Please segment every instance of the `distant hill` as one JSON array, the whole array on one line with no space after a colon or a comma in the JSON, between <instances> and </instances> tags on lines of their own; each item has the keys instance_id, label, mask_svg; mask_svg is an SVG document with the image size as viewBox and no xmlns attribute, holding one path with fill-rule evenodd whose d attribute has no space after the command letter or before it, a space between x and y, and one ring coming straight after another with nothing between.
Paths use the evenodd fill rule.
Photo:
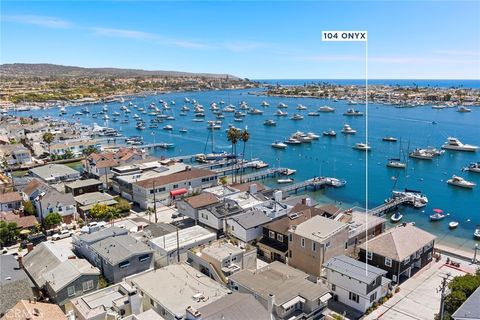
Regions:
<instances>
[{"instance_id":1,"label":"distant hill","mask_svg":"<svg viewBox=\"0 0 480 320\"><path fill-rule=\"evenodd\" d=\"M121 77L144 76L180 77L196 77L219 78L228 78L232 80L238 80L239 78L231 75L225 74L193 73L173 71L153 71L137 69L105 68L88 68L72 66L67 66L52 64L37 64L15 63L13 64L4 64L0 65L0 76L12 78L20 78L37 77L41 78L58 77L68 77L72 78L79 77Z\"/></svg>"}]
</instances>

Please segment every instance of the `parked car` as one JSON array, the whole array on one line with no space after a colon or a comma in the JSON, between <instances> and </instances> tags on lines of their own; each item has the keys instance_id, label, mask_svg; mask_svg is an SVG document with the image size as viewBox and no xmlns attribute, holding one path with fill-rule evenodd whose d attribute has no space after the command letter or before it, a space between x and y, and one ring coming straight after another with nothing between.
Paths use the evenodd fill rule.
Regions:
<instances>
[{"instance_id":1,"label":"parked car","mask_svg":"<svg viewBox=\"0 0 480 320\"><path fill-rule=\"evenodd\" d=\"M26 248L28 243L32 243L35 246L42 242L46 241L47 240L47 236L46 235L42 233L38 233L38 234L29 235L26 239L21 242L21 248L24 249Z\"/></svg>"},{"instance_id":2,"label":"parked car","mask_svg":"<svg viewBox=\"0 0 480 320\"><path fill-rule=\"evenodd\" d=\"M73 232L69 230L63 230L58 233L57 233L52 236L52 240L58 240L70 237L73 235Z\"/></svg>"}]
</instances>

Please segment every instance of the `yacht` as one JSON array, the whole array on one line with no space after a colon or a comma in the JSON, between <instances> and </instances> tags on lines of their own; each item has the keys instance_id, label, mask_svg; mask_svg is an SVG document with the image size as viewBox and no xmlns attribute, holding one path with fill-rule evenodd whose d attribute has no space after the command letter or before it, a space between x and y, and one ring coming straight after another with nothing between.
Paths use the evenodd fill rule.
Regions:
<instances>
[{"instance_id":1,"label":"yacht","mask_svg":"<svg viewBox=\"0 0 480 320\"><path fill-rule=\"evenodd\" d=\"M106 113L103 117L104 120L109 120L110 118Z\"/></svg>"},{"instance_id":2,"label":"yacht","mask_svg":"<svg viewBox=\"0 0 480 320\"><path fill-rule=\"evenodd\" d=\"M431 160L435 157L435 153L431 152L427 149L425 149L417 148L408 155L412 158L424 160Z\"/></svg>"},{"instance_id":3,"label":"yacht","mask_svg":"<svg viewBox=\"0 0 480 320\"><path fill-rule=\"evenodd\" d=\"M358 150L366 151L370 151L371 150L371 146L367 145L369 144L363 143L357 143L351 148Z\"/></svg>"},{"instance_id":4,"label":"yacht","mask_svg":"<svg viewBox=\"0 0 480 320\"><path fill-rule=\"evenodd\" d=\"M120 116L120 113L118 112L113 112L112 115L116 117Z\"/></svg>"},{"instance_id":5,"label":"yacht","mask_svg":"<svg viewBox=\"0 0 480 320\"><path fill-rule=\"evenodd\" d=\"M251 108L247 113L253 115L262 115L263 113L263 111L255 108Z\"/></svg>"},{"instance_id":6,"label":"yacht","mask_svg":"<svg viewBox=\"0 0 480 320\"><path fill-rule=\"evenodd\" d=\"M406 168L406 163L401 162L401 160L399 159L391 159L387 162L386 166L389 167L394 168L398 168L402 169Z\"/></svg>"},{"instance_id":7,"label":"yacht","mask_svg":"<svg viewBox=\"0 0 480 320\"><path fill-rule=\"evenodd\" d=\"M163 149L171 149L175 147L176 146L172 143L160 143L158 146Z\"/></svg>"},{"instance_id":8,"label":"yacht","mask_svg":"<svg viewBox=\"0 0 480 320\"><path fill-rule=\"evenodd\" d=\"M463 171L468 171L476 173L480 173L480 162L475 162L477 163L470 163L470 165L468 167L464 168L463 167Z\"/></svg>"},{"instance_id":9,"label":"yacht","mask_svg":"<svg viewBox=\"0 0 480 320\"><path fill-rule=\"evenodd\" d=\"M189 131L185 128L183 128L178 131L181 133L186 133Z\"/></svg>"},{"instance_id":10,"label":"yacht","mask_svg":"<svg viewBox=\"0 0 480 320\"><path fill-rule=\"evenodd\" d=\"M83 108L82 108L81 112L85 114L91 113L90 112L88 108L89 107L85 107Z\"/></svg>"},{"instance_id":11,"label":"yacht","mask_svg":"<svg viewBox=\"0 0 480 320\"><path fill-rule=\"evenodd\" d=\"M361 112L352 108L350 108L342 115L347 116L363 116L363 112Z\"/></svg>"},{"instance_id":12,"label":"yacht","mask_svg":"<svg viewBox=\"0 0 480 320\"><path fill-rule=\"evenodd\" d=\"M321 115L317 112L310 112L306 115L311 116L319 116Z\"/></svg>"},{"instance_id":13,"label":"yacht","mask_svg":"<svg viewBox=\"0 0 480 320\"><path fill-rule=\"evenodd\" d=\"M389 136L385 137L384 138L383 136L382 141L389 142L397 142L398 140L397 138Z\"/></svg>"},{"instance_id":14,"label":"yacht","mask_svg":"<svg viewBox=\"0 0 480 320\"><path fill-rule=\"evenodd\" d=\"M394 199L400 197L407 197L411 199L410 204L417 208L425 207L428 203L428 198L423 194L419 191L412 190L408 189L405 189L405 191L392 191L392 198Z\"/></svg>"},{"instance_id":15,"label":"yacht","mask_svg":"<svg viewBox=\"0 0 480 320\"><path fill-rule=\"evenodd\" d=\"M342 133L347 134L355 134L357 131L353 129L347 124L346 123L341 131Z\"/></svg>"},{"instance_id":16,"label":"yacht","mask_svg":"<svg viewBox=\"0 0 480 320\"><path fill-rule=\"evenodd\" d=\"M358 103L358 102L354 100L350 100L346 103L349 105L357 105Z\"/></svg>"},{"instance_id":17,"label":"yacht","mask_svg":"<svg viewBox=\"0 0 480 320\"><path fill-rule=\"evenodd\" d=\"M79 111L77 113L76 111L74 115L79 116L83 115L83 113Z\"/></svg>"},{"instance_id":18,"label":"yacht","mask_svg":"<svg viewBox=\"0 0 480 320\"><path fill-rule=\"evenodd\" d=\"M267 119L266 121L265 119L264 125L267 126L276 126L276 122L275 121L271 119Z\"/></svg>"},{"instance_id":19,"label":"yacht","mask_svg":"<svg viewBox=\"0 0 480 320\"><path fill-rule=\"evenodd\" d=\"M234 120L236 122L243 122L243 118L239 117L235 117Z\"/></svg>"},{"instance_id":20,"label":"yacht","mask_svg":"<svg viewBox=\"0 0 480 320\"><path fill-rule=\"evenodd\" d=\"M223 112L228 112L226 113L235 112L235 108L231 106L226 106L223 110Z\"/></svg>"},{"instance_id":21,"label":"yacht","mask_svg":"<svg viewBox=\"0 0 480 320\"><path fill-rule=\"evenodd\" d=\"M292 183L294 180L291 178L288 178L284 179L279 179L278 178L277 183L282 184Z\"/></svg>"},{"instance_id":22,"label":"yacht","mask_svg":"<svg viewBox=\"0 0 480 320\"><path fill-rule=\"evenodd\" d=\"M474 236L476 239L480 239L480 225L477 225L475 229Z\"/></svg>"},{"instance_id":23,"label":"yacht","mask_svg":"<svg viewBox=\"0 0 480 320\"><path fill-rule=\"evenodd\" d=\"M286 140L285 139L284 143L288 144L292 144L294 145L303 143L301 141L294 138L290 138Z\"/></svg>"},{"instance_id":24,"label":"yacht","mask_svg":"<svg viewBox=\"0 0 480 320\"><path fill-rule=\"evenodd\" d=\"M447 216L444 213L439 211L440 212L435 212L434 214L430 215L430 220L433 221L438 221L442 220Z\"/></svg>"},{"instance_id":25,"label":"yacht","mask_svg":"<svg viewBox=\"0 0 480 320\"><path fill-rule=\"evenodd\" d=\"M294 169L288 169L288 168L284 170L281 173L281 174L289 176L290 175L292 175L296 173L296 170Z\"/></svg>"},{"instance_id":26,"label":"yacht","mask_svg":"<svg viewBox=\"0 0 480 320\"><path fill-rule=\"evenodd\" d=\"M281 117L289 116L288 115L288 113L281 110L278 110L275 115Z\"/></svg>"},{"instance_id":27,"label":"yacht","mask_svg":"<svg viewBox=\"0 0 480 320\"><path fill-rule=\"evenodd\" d=\"M270 104L266 101L262 101L261 106L264 107L268 107L269 105Z\"/></svg>"},{"instance_id":28,"label":"yacht","mask_svg":"<svg viewBox=\"0 0 480 320\"><path fill-rule=\"evenodd\" d=\"M468 181L461 177L454 175L453 175L451 179L447 180L447 183L451 185L464 188L471 189L476 186L476 184L472 182Z\"/></svg>"},{"instance_id":29,"label":"yacht","mask_svg":"<svg viewBox=\"0 0 480 320\"><path fill-rule=\"evenodd\" d=\"M188 106L184 105L183 107L182 105L181 111L186 111L184 112L190 111L190 108Z\"/></svg>"},{"instance_id":30,"label":"yacht","mask_svg":"<svg viewBox=\"0 0 480 320\"><path fill-rule=\"evenodd\" d=\"M287 145L284 143L280 141L275 141L275 142L270 145L274 148L281 149L286 149Z\"/></svg>"},{"instance_id":31,"label":"yacht","mask_svg":"<svg viewBox=\"0 0 480 320\"><path fill-rule=\"evenodd\" d=\"M136 125L136 129L141 130L145 129L145 125L143 123L139 123Z\"/></svg>"},{"instance_id":32,"label":"yacht","mask_svg":"<svg viewBox=\"0 0 480 320\"><path fill-rule=\"evenodd\" d=\"M295 108L298 110L307 110L307 107L301 104L297 104L299 105Z\"/></svg>"},{"instance_id":33,"label":"yacht","mask_svg":"<svg viewBox=\"0 0 480 320\"><path fill-rule=\"evenodd\" d=\"M471 145L467 144L463 144L460 140L454 137L448 137L447 140L443 146L442 144L442 149L471 152L476 152L478 148L478 146Z\"/></svg>"},{"instance_id":34,"label":"yacht","mask_svg":"<svg viewBox=\"0 0 480 320\"><path fill-rule=\"evenodd\" d=\"M461 106L456 110L461 113L466 113L471 112L471 109L468 108L463 106Z\"/></svg>"},{"instance_id":35,"label":"yacht","mask_svg":"<svg viewBox=\"0 0 480 320\"><path fill-rule=\"evenodd\" d=\"M307 138L308 137L314 140L318 140L320 137L320 136L312 132L308 132L307 134Z\"/></svg>"},{"instance_id":36,"label":"yacht","mask_svg":"<svg viewBox=\"0 0 480 320\"><path fill-rule=\"evenodd\" d=\"M303 120L304 118L302 115L298 114L295 113L290 119L293 120Z\"/></svg>"},{"instance_id":37,"label":"yacht","mask_svg":"<svg viewBox=\"0 0 480 320\"><path fill-rule=\"evenodd\" d=\"M321 133L325 136L330 137L336 137L336 132L333 130L326 130L328 131L323 131L323 133Z\"/></svg>"},{"instance_id":38,"label":"yacht","mask_svg":"<svg viewBox=\"0 0 480 320\"><path fill-rule=\"evenodd\" d=\"M285 103L279 103L277 107L277 108L282 109L283 108L284 109L288 107Z\"/></svg>"},{"instance_id":39,"label":"yacht","mask_svg":"<svg viewBox=\"0 0 480 320\"><path fill-rule=\"evenodd\" d=\"M170 125L165 125L163 128L163 130L165 130L169 131L173 130L173 127Z\"/></svg>"},{"instance_id":40,"label":"yacht","mask_svg":"<svg viewBox=\"0 0 480 320\"><path fill-rule=\"evenodd\" d=\"M333 112L336 110L332 107L328 106L321 106L319 109L320 112Z\"/></svg>"}]
</instances>

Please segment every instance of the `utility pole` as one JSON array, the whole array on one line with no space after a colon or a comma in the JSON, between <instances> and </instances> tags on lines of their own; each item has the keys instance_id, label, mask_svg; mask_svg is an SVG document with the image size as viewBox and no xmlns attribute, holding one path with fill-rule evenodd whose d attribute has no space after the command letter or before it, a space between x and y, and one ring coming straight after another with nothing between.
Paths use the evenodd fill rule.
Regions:
<instances>
[{"instance_id":1,"label":"utility pole","mask_svg":"<svg viewBox=\"0 0 480 320\"><path fill-rule=\"evenodd\" d=\"M153 194L154 206L155 222L156 223L158 223L157 213L156 198L155 181L152 181L153 189Z\"/></svg>"},{"instance_id":2,"label":"utility pole","mask_svg":"<svg viewBox=\"0 0 480 320\"><path fill-rule=\"evenodd\" d=\"M177 249L177 262L180 263L180 253L179 249L180 251L179 244L179 229L177 225L176 228L176 233Z\"/></svg>"},{"instance_id":3,"label":"utility pole","mask_svg":"<svg viewBox=\"0 0 480 320\"><path fill-rule=\"evenodd\" d=\"M478 247L478 243L476 243L474 249L474 256L472 262L474 264L478 263L477 262L477 251L480 250L479 245Z\"/></svg>"},{"instance_id":4,"label":"utility pole","mask_svg":"<svg viewBox=\"0 0 480 320\"><path fill-rule=\"evenodd\" d=\"M448 283L448 279L452 276L450 275L452 274L448 273L443 277L442 278L442 282L440 286L436 291L441 293L440 311L439 316L439 320L443 320L444 314L444 303L446 295L446 291Z\"/></svg>"}]
</instances>

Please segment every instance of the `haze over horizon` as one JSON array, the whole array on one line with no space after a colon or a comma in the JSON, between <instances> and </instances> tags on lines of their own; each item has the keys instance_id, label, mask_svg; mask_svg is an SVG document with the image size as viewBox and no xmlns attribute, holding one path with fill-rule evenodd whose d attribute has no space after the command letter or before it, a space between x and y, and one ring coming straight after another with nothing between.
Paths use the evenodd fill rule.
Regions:
<instances>
[{"instance_id":1,"label":"haze over horizon","mask_svg":"<svg viewBox=\"0 0 480 320\"><path fill-rule=\"evenodd\" d=\"M348 2L276 2L204 2L200 3L184 2L97 2L93 3L77 2L20 2L6 1L2 3L1 28L1 63L50 63L70 66L127 68L151 70L166 70L201 73L226 73L249 79L361 79L365 77L365 43L325 43L320 40L321 30L369 30L369 79L480 79L480 23L476 18L480 12L480 2L370 2L366 3Z\"/></svg>"}]
</instances>

